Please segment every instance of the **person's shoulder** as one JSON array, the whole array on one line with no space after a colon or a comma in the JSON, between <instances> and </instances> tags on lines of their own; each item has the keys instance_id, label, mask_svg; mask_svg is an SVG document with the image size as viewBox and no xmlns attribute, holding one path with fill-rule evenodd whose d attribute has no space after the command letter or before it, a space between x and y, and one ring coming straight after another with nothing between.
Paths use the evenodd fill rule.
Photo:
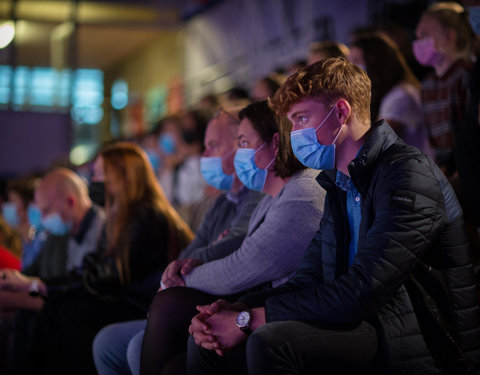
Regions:
<instances>
[{"instance_id":1,"label":"person's shoulder","mask_svg":"<svg viewBox=\"0 0 480 375\"><path fill-rule=\"evenodd\" d=\"M94 212L95 216L98 220L105 221L106 217L106 213L104 208L95 204L92 205L92 209Z\"/></svg>"},{"instance_id":2,"label":"person's shoulder","mask_svg":"<svg viewBox=\"0 0 480 375\"><path fill-rule=\"evenodd\" d=\"M308 200L313 197L317 197L320 195L324 195L324 190L317 181L317 177L321 171L307 168L298 172L290 178L280 193L282 199L287 199Z\"/></svg>"},{"instance_id":3,"label":"person's shoulder","mask_svg":"<svg viewBox=\"0 0 480 375\"><path fill-rule=\"evenodd\" d=\"M456 69L470 72L473 68L475 64L472 60L468 59L460 59L456 65Z\"/></svg>"},{"instance_id":4,"label":"person's shoulder","mask_svg":"<svg viewBox=\"0 0 480 375\"><path fill-rule=\"evenodd\" d=\"M420 173L424 175L429 175L434 176L434 163L427 155L415 147L402 142L395 142L388 148L379 155L377 166L380 170L386 173L397 175L404 173L411 175L414 173Z\"/></svg>"},{"instance_id":5,"label":"person's shoulder","mask_svg":"<svg viewBox=\"0 0 480 375\"><path fill-rule=\"evenodd\" d=\"M469 77L473 69L474 64L471 60L461 59L456 61L442 78L442 80L452 82L450 81L454 81L463 80Z\"/></svg>"},{"instance_id":6,"label":"person's shoulder","mask_svg":"<svg viewBox=\"0 0 480 375\"><path fill-rule=\"evenodd\" d=\"M256 200L261 201L259 200L263 199L266 194L266 193L259 191L252 190L245 188L246 190L245 195L245 199L248 200Z\"/></svg>"},{"instance_id":7,"label":"person's shoulder","mask_svg":"<svg viewBox=\"0 0 480 375\"><path fill-rule=\"evenodd\" d=\"M317 185L316 178L320 172L319 170L315 170L310 168L306 168L299 171L292 175L285 185L283 190L289 190L297 188L304 186L305 187L311 187Z\"/></svg>"},{"instance_id":8,"label":"person's shoulder","mask_svg":"<svg viewBox=\"0 0 480 375\"><path fill-rule=\"evenodd\" d=\"M152 203L146 202L140 202L134 206L133 212L131 214L133 220L138 222L147 223L160 220L162 221L166 220L164 211L157 205Z\"/></svg>"},{"instance_id":9,"label":"person's shoulder","mask_svg":"<svg viewBox=\"0 0 480 375\"><path fill-rule=\"evenodd\" d=\"M220 205L224 204L225 202L229 202L228 196L228 192L221 192L215 199L212 205L212 209L217 206Z\"/></svg>"},{"instance_id":10,"label":"person's shoulder","mask_svg":"<svg viewBox=\"0 0 480 375\"><path fill-rule=\"evenodd\" d=\"M239 205L243 206L256 205L261 201L262 201L267 194L263 192L252 190L245 188L245 191L239 203Z\"/></svg>"}]
</instances>

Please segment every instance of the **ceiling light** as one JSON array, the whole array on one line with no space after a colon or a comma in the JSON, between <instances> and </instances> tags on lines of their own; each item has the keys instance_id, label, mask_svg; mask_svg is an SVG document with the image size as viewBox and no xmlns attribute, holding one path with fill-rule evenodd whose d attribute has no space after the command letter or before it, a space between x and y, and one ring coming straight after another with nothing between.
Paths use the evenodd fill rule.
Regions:
<instances>
[{"instance_id":1,"label":"ceiling light","mask_svg":"<svg viewBox=\"0 0 480 375\"><path fill-rule=\"evenodd\" d=\"M2 49L6 47L10 44L13 39L15 35L15 25L13 21L7 21L0 25L0 49Z\"/></svg>"}]
</instances>

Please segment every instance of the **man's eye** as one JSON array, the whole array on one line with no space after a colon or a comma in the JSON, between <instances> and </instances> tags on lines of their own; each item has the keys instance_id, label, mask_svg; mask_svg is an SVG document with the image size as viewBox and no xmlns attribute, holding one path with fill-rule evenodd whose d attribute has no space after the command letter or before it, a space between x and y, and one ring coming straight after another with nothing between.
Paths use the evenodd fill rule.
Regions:
<instances>
[{"instance_id":1,"label":"man's eye","mask_svg":"<svg viewBox=\"0 0 480 375\"><path fill-rule=\"evenodd\" d=\"M306 124L308 122L308 118L304 116L300 116L299 118L298 116L298 123L302 125Z\"/></svg>"}]
</instances>

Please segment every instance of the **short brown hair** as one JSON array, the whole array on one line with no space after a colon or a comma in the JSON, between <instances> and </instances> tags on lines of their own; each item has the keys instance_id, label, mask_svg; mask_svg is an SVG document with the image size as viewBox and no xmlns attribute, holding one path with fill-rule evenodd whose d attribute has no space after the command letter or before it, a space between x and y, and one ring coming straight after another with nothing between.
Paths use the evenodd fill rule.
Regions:
<instances>
[{"instance_id":1,"label":"short brown hair","mask_svg":"<svg viewBox=\"0 0 480 375\"><path fill-rule=\"evenodd\" d=\"M356 116L361 120L369 122L370 118L371 82L366 73L359 67L343 58L330 58L312 64L300 69L289 77L276 93L270 102L271 107L277 114L284 115L289 111L290 107L306 98L318 97L320 99L325 101L329 104L333 104L338 99L343 98L347 100L355 112Z\"/></svg>"}]
</instances>

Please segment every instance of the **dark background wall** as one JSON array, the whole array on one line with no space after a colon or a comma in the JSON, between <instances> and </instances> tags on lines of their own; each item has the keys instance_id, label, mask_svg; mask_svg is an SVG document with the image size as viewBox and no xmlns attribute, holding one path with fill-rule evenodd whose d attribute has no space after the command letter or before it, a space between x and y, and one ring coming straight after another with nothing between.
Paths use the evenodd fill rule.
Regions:
<instances>
[{"instance_id":1,"label":"dark background wall","mask_svg":"<svg viewBox=\"0 0 480 375\"><path fill-rule=\"evenodd\" d=\"M53 162L68 157L71 145L71 133L70 118L68 114L0 111L0 177L7 177L34 172L46 168Z\"/></svg>"}]
</instances>

